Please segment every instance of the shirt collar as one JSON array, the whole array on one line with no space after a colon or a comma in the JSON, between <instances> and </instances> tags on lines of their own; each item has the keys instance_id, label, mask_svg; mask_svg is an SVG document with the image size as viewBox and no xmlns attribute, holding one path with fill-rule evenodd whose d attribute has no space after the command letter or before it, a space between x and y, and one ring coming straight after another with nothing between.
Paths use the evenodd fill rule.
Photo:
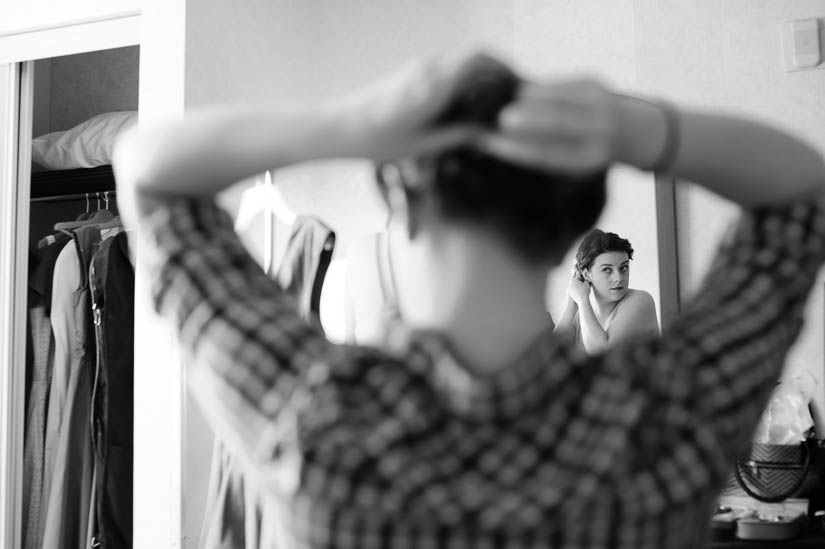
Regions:
<instances>
[{"instance_id":1,"label":"shirt collar","mask_svg":"<svg viewBox=\"0 0 825 549\"><path fill-rule=\"evenodd\" d=\"M492 373L479 374L466 367L452 352L448 341L441 334L430 332L415 332L410 334L409 358L411 362L419 364L419 369L425 370L434 388L451 410L461 415L487 420L517 416L546 399L548 389L554 387L567 376L573 356L581 353L571 343L554 335L549 327L538 335L522 354L507 367Z\"/></svg>"}]
</instances>

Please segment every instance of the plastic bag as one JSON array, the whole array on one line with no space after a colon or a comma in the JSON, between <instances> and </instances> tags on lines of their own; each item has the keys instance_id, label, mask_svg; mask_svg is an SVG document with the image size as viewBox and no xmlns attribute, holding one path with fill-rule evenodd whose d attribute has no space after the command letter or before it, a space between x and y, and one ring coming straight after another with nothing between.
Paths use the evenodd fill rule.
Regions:
<instances>
[{"instance_id":1,"label":"plastic bag","mask_svg":"<svg viewBox=\"0 0 825 549\"><path fill-rule=\"evenodd\" d=\"M774 390L767 406L757 427L753 440L758 443L773 444L795 444L806 439L809 431L814 424L809 407L809 403L817 383L812 374L805 369L799 368L795 375L780 382Z\"/></svg>"}]
</instances>

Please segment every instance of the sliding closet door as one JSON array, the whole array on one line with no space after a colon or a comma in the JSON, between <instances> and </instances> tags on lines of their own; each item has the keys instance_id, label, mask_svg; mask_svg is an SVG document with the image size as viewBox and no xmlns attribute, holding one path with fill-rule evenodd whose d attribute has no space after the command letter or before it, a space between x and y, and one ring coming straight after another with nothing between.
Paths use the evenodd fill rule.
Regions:
<instances>
[{"instance_id":1,"label":"sliding closet door","mask_svg":"<svg viewBox=\"0 0 825 549\"><path fill-rule=\"evenodd\" d=\"M26 319L27 248L26 233L17 229L28 224L29 169L19 169L30 162L29 151L18 146L18 135L30 141L31 103L30 74L33 66L28 64L0 64L0 183L0 366L0 472L0 541L3 547L19 547L21 530L20 515L22 464L25 369L19 366L25 363ZM29 120L28 127L21 127L21 120Z\"/></svg>"}]
</instances>

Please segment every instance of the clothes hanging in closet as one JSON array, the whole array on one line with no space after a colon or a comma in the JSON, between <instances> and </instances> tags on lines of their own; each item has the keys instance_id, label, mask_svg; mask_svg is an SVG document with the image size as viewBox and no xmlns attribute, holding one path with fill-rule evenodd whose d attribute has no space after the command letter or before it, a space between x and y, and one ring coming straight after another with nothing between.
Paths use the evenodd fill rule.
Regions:
<instances>
[{"instance_id":1,"label":"clothes hanging in closet","mask_svg":"<svg viewBox=\"0 0 825 549\"><path fill-rule=\"evenodd\" d=\"M28 314L32 341L27 404L24 462L24 503L23 540L25 549L84 549L88 547L125 548L132 547L132 472L134 273L129 257L127 240L119 221L108 210L101 210L83 222L58 223L72 228L41 238L34 271L30 274L31 306ZM72 199L69 195L48 200Z\"/></svg>"},{"instance_id":2,"label":"clothes hanging in closet","mask_svg":"<svg viewBox=\"0 0 825 549\"><path fill-rule=\"evenodd\" d=\"M226 549L230 548L265 549L277 547L277 517L273 515L278 507L268 505L268 499L255 482L247 476L241 462L226 444L216 437L206 509L199 547L206 549ZM287 247L275 277L284 292L295 297L302 316L307 322L321 328L319 315L321 290L334 251L335 233L321 221L311 216L298 216L295 220Z\"/></svg>"},{"instance_id":3,"label":"clothes hanging in closet","mask_svg":"<svg viewBox=\"0 0 825 549\"><path fill-rule=\"evenodd\" d=\"M70 238L67 233L56 233L51 244L30 256L29 295L29 331L31 338L30 360L27 366L30 380L27 391L26 426L24 444L23 537L25 549L39 549L42 545L41 514L44 506L42 499L47 405L54 358L54 338L51 325L52 280L56 262L61 251Z\"/></svg>"},{"instance_id":4,"label":"clothes hanging in closet","mask_svg":"<svg viewBox=\"0 0 825 549\"><path fill-rule=\"evenodd\" d=\"M94 460L93 513L93 546L124 548L132 546L133 444L133 358L131 350L134 346L134 272L130 261L126 233L120 233L104 241L92 261L89 276L97 359L92 399Z\"/></svg>"},{"instance_id":5,"label":"clothes hanging in closet","mask_svg":"<svg viewBox=\"0 0 825 549\"><path fill-rule=\"evenodd\" d=\"M100 230L93 225L75 229L71 243L61 251L55 268L53 290L52 324L55 340L55 359L50 390L46 436L43 499L46 505L42 526L44 547L87 547L87 541L93 466L91 435L91 399L95 353L88 278L89 265L103 238Z\"/></svg>"}]
</instances>

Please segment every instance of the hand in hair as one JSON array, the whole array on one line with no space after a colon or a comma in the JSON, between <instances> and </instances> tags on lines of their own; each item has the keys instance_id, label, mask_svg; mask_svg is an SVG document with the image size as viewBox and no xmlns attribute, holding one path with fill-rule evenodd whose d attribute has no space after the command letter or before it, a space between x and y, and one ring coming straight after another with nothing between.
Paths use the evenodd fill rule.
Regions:
<instances>
[{"instance_id":1,"label":"hand in hair","mask_svg":"<svg viewBox=\"0 0 825 549\"><path fill-rule=\"evenodd\" d=\"M800 200L824 200L822 182L825 177L825 164L819 151L796 136L757 121L719 113L708 113L615 93L593 80L573 80L542 84L522 84L516 99L499 115L499 133L482 136L480 145L485 151L504 160L556 173L585 174L603 170L613 163L622 163L646 170L655 170L692 182L741 205L749 207Z\"/></svg>"},{"instance_id":2,"label":"hand in hair","mask_svg":"<svg viewBox=\"0 0 825 549\"><path fill-rule=\"evenodd\" d=\"M510 101L518 84L516 76L506 64L486 54L476 53L471 55L461 54L447 58L415 62L332 105L332 111L339 114L347 126L357 127L363 142L353 142L361 149L357 155L367 156L378 161L414 156L472 143L482 134L484 125L489 128L495 124L500 105Z\"/></svg>"},{"instance_id":3,"label":"hand in hair","mask_svg":"<svg viewBox=\"0 0 825 549\"><path fill-rule=\"evenodd\" d=\"M580 306L582 302L589 299L591 288L589 284L585 280L584 281L578 271L575 270L568 283L567 293L570 298L575 302L577 306Z\"/></svg>"},{"instance_id":4,"label":"hand in hair","mask_svg":"<svg viewBox=\"0 0 825 549\"><path fill-rule=\"evenodd\" d=\"M488 153L512 162L548 171L586 174L602 170L614 160L618 122L614 95L605 87L594 80L574 80L545 84L524 83L520 86L516 100L506 107L499 116L499 131L483 137L478 145Z\"/></svg>"}]
</instances>

